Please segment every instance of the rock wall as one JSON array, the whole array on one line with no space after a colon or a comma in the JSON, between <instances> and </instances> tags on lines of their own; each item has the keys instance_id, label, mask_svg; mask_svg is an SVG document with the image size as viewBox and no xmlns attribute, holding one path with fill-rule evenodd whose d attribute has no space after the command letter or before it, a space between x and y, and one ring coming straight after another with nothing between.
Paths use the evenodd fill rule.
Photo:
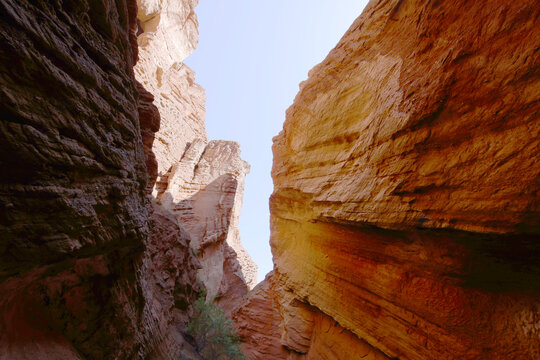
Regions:
<instances>
[{"instance_id":1,"label":"rock wall","mask_svg":"<svg viewBox=\"0 0 540 360\"><path fill-rule=\"evenodd\" d=\"M136 83L133 70L137 55L137 13L135 0L86 0L55 2L44 1L0 0L0 258L0 359L160 359L200 359L183 337L182 331L198 291L196 272L200 265L189 249L189 237L171 216L151 204L146 194L147 176L145 156L153 155L144 149L142 138L153 136L159 125L159 114L152 104L152 96Z\"/></svg>"},{"instance_id":2,"label":"rock wall","mask_svg":"<svg viewBox=\"0 0 540 360\"><path fill-rule=\"evenodd\" d=\"M217 296L222 307L228 310L256 279L256 267L241 246L238 228L244 177L250 167L240 158L239 145L231 142L208 142L204 127L204 91L193 81L194 73L180 62L197 45L197 22L193 11L196 1L141 1L127 0L78 0L57 2L0 0L0 263L0 359L201 359L183 335L196 297L207 283L209 294ZM170 174L172 168L190 171L192 179L177 170L170 189L164 188L160 200L176 187L185 187L191 200L174 194L164 209L150 196L157 174ZM203 144L195 168L186 167L186 148L196 144ZM182 213L174 217L176 201L193 204L194 218Z\"/></svg>"},{"instance_id":3,"label":"rock wall","mask_svg":"<svg viewBox=\"0 0 540 360\"><path fill-rule=\"evenodd\" d=\"M1 103L2 109L0 134L1 182L1 273L3 278L30 266L49 263L76 254L90 255L114 248L140 246L149 233L147 222L148 212L142 187L146 182L138 116L137 101L132 68L136 50L130 42L129 34L135 22L134 14L129 14L128 1L119 1L107 5L101 1L84 1L67 3L63 6L40 2L3 0L0 4L2 13L1 42Z\"/></svg>"},{"instance_id":4,"label":"rock wall","mask_svg":"<svg viewBox=\"0 0 540 360\"><path fill-rule=\"evenodd\" d=\"M440 359L528 359L540 357L540 306L539 187L540 78L538 54L540 43L539 9L535 1L492 1L488 2L391 0L371 2L324 61L311 70L288 112L283 130L274 140L274 192L271 198L271 244L274 257L274 275L252 293L234 315L245 344L244 348L251 359L355 359L359 358ZM267 343L280 344L279 350L253 346L262 335ZM341 350L355 347L364 349L355 354Z\"/></svg>"},{"instance_id":5,"label":"rock wall","mask_svg":"<svg viewBox=\"0 0 540 360\"><path fill-rule=\"evenodd\" d=\"M158 203L173 214L192 236L192 249L197 253L202 266L199 272L199 277L207 287L207 299L216 299L219 305L227 311L257 282L257 268L241 244L238 223L242 202L244 178L249 170L249 165L240 158L240 151L238 143L227 141L212 141L208 143L200 139L196 139L188 147L181 161L174 165L170 172L159 178L156 189Z\"/></svg>"},{"instance_id":6,"label":"rock wall","mask_svg":"<svg viewBox=\"0 0 540 360\"><path fill-rule=\"evenodd\" d=\"M139 61L135 68L137 80L154 96L154 102L160 114L160 126L156 133L148 137L148 152L155 155L155 161L147 158L150 180L158 178L152 193L158 203L174 215L181 226L187 230L192 239L192 248L198 255L201 265L198 276L207 289L208 299L215 298L222 308L228 311L256 282L256 265L241 245L238 223L242 202L244 178L249 171L249 165L241 159L239 145L233 142L221 141L208 141L204 123L205 109L205 92L194 80L194 72L182 62L196 47L198 40L197 19L194 11L197 1L180 1L164 0L160 1L138 0L139 8Z\"/></svg>"},{"instance_id":7,"label":"rock wall","mask_svg":"<svg viewBox=\"0 0 540 360\"><path fill-rule=\"evenodd\" d=\"M233 310L233 321L237 329L237 333L243 338L242 349L247 356L251 359L288 359L289 351L280 343L281 333L281 315L279 311L276 287L275 277L274 272L270 272L248 295L243 302L237 303L238 307Z\"/></svg>"},{"instance_id":8,"label":"rock wall","mask_svg":"<svg viewBox=\"0 0 540 360\"><path fill-rule=\"evenodd\" d=\"M155 181L158 173L162 175L168 172L172 166L182 158L187 145L195 139L209 140L205 128L205 90L195 82L195 74L189 67L181 62L196 48L198 41L198 22L194 9L198 2L197 0L138 0L138 30L139 60L135 67L136 78L153 96L161 117L160 126L149 146L158 160L149 170L151 182Z\"/></svg>"}]
</instances>

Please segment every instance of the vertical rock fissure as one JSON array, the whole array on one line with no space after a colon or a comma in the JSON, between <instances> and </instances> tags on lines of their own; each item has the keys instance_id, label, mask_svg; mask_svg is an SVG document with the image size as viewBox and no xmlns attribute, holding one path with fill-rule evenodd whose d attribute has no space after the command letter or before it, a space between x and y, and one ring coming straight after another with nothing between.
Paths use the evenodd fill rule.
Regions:
<instances>
[{"instance_id":1,"label":"vertical rock fissure","mask_svg":"<svg viewBox=\"0 0 540 360\"><path fill-rule=\"evenodd\" d=\"M194 72L182 61L196 48L198 40L197 20L194 9L198 2L192 0L155 2L140 0L138 17L144 32L139 35L139 61L135 68L136 77L153 95L155 105L160 113L160 125L155 134L155 141L147 144L156 158L155 174L149 174L150 178L159 178L152 192L156 204L169 212L191 237L191 247L198 256L201 263L198 277L206 287L208 299L216 298L218 304L228 311L256 283L256 265L241 245L238 221L241 209L244 180L250 166L240 158L240 146L233 141L208 140L205 128L205 92L195 81Z\"/></svg>"}]
</instances>

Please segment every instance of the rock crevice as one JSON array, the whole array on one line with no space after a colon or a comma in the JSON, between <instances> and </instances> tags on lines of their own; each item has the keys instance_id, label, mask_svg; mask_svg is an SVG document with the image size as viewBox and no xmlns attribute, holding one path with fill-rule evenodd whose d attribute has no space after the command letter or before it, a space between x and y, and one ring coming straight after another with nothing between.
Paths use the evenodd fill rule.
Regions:
<instances>
[{"instance_id":1,"label":"rock crevice","mask_svg":"<svg viewBox=\"0 0 540 360\"><path fill-rule=\"evenodd\" d=\"M241 245L238 223L242 202L245 175L249 172L249 166L240 156L240 145L231 141L209 140L205 129L204 118L205 92L195 81L195 74L183 61L195 48L198 42L197 21L194 11L197 1L176 2L167 0L156 1L139 0L139 20L144 31L138 35L139 61L135 68L136 78L154 95L154 103L160 114L160 125L148 149L156 158L155 166L148 166L150 183L156 180L152 193L156 203L172 214L176 220L190 235L192 248L202 265L198 272L199 278L207 289L208 299L215 298L220 306L227 310L231 309L235 301L242 297L256 282L256 265Z\"/></svg>"}]
</instances>

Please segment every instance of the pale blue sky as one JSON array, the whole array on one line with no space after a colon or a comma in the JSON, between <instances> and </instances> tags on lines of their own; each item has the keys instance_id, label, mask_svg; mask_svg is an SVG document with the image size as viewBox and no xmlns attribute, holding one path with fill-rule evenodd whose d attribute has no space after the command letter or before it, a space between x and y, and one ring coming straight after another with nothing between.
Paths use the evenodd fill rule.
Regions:
<instances>
[{"instance_id":1,"label":"pale blue sky","mask_svg":"<svg viewBox=\"0 0 540 360\"><path fill-rule=\"evenodd\" d=\"M243 158L251 164L251 170L246 179L243 208L240 223L242 242L259 267L259 281L273 268L269 242L269 218L268 199L273 190L272 180L270 174L272 163L272 137L279 133L285 118L285 110L291 105L298 90L298 84L307 78L308 71L324 59L364 8L368 0L201 0L196 9L199 20L199 46L185 62L196 71L196 80L206 89L206 126L210 139L234 140L240 143Z\"/></svg>"}]
</instances>

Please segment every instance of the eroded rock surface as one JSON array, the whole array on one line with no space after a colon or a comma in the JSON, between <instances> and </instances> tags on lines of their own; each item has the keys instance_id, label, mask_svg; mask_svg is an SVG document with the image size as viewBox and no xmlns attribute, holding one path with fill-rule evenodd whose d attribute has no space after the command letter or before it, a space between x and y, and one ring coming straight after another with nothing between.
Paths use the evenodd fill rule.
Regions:
<instances>
[{"instance_id":1,"label":"eroded rock surface","mask_svg":"<svg viewBox=\"0 0 540 360\"><path fill-rule=\"evenodd\" d=\"M200 357L184 337L186 324L193 314L192 306L198 293L204 288L197 278L197 272L201 265L191 251L189 234L177 224L176 219L160 207L154 204L150 226L151 234L142 261L142 266L137 270L146 303L143 312L144 345L148 348L149 359L175 359L200 360ZM153 334L159 334L158 338Z\"/></svg>"},{"instance_id":2,"label":"eroded rock surface","mask_svg":"<svg viewBox=\"0 0 540 360\"><path fill-rule=\"evenodd\" d=\"M256 286L243 301L238 303L238 307L233 310L232 317L242 341L242 349L249 359L288 359L289 351L281 344L281 316L278 309L278 299L274 298L277 293L275 288L274 273L270 272L261 283Z\"/></svg>"},{"instance_id":3,"label":"eroded rock surface","mask_svg":"<svg viewBox=\"0 0 540 360\"><path fill-rule=\"evenodd\" d=\"M372 1L325 60L312 70L288 112L283 131L274 139L274 192L271 198L271 243L276 271L266 293L273 296L279 316L267 315L271 304L260 300L260 288L235 314L252 359L270 359L274 356L254 349L255 335L266 320L279 318L279 343L295 358L358 359L356 354L332 351L357 346L368 346L371 356L405 359L523 359L540 357L540 278L538 180L539 176L540 84L537 49L540 45L539 11L536 1L450 2L393 1ZM332 325L346 330L333 331Z\"/></svg>"},{"instance_id":4,"label":"eroded rock surface","mask_svg":"<svg viewBox=\"0 0 540 360\"><path fill-rule=\"evenodd\" d=\"M141 190L145 183L145 169L137 111L137 101L132 69L136 50L129 41L129 31L135 24L134 14L130 16L127 1L118 1L107 5L101 1L80 1L60 6L41 2L4 0L0 4L2 13L1 42L1 78L0 169L1 253L0 272L3 276L40 264L44 264L78 254L90 255L119 247L140 245L148 234L146 199Z\"/></svg>"},{"instance_id":5,"label":"eroded rock surface","mask_svg":"<svg viewBox=\"0 0 540 360\"><path fill-rule=\"evenodd\" d=\"M219 141L208 142L204 121L205 111L205 92L195 81L195 73L182 62L196 47L198 41L197 18L194 11L197 1L190 0L182 1L163 0L159 1L139 0L139 60L135 68L136 77L154 98L153 102L159 111L160 125L156 132L146 137L147 166L151 183L158 178L152 194L163 207L174 214L179 224L188 231L192 239L192 247L199 257L202 267L199 271L200 278L208 289L208 298L217 297L221 307L230 310L236 300L244 295L256 282L256 265L241 245L238 223L242 202L244 178L250 166L240 158L239 145L233 142Z\"/></svg>"},{"instance_id":6,"label":"eroded rock surface","mask_svg":"<svg viewBox=\"0 0 540 360\"><path fill-rule=\"evenodd\" d=\"M42 1L0 0L0 208L0 359L159 359L198 358L183 338L182 332L198 290L196 276L199 264L189 249L189 235L179 227L175 219L152 206L146 195L147 173L143 139L152 137L159 126L159 116L152 104L152 96L135 83L133 68L137 53L136 34L136 2L128 0L104 1L100 0L51 2Z\"/></svg>"},{"instance_id":7,"label":"eroded rock surface","mask_svg":"<svg viewBox=\"0 0 540 360\"><path fill-rule=\"evenodd\" d=\"M265 280L258 284L232 311L232 317L242 342L242 350L249 359L301 359L305 358L330 360L335 359L351 359L384 360L389 359L383 353L341 326L333 319L307 303L298 300L292 290L287 290L280 286L279 274L273 271L266 276Z\"/></svg>"},{"instance_id":8,"label":"eroded rock surface","mask_svg":"<svg viewBox=\"0 0 540 360\"><path fill-rule=\"evenodd\" d=\"M139 22L138 40L139 50L139 60L135 68L136 79L154 96L154 104L159 110L161 119L159 128L152 143L148 144L158 160L155 169L149 169L151 178L154 182L158 173L163 175L177 162L181 159L188 143L198 138L208 140L204 124L205 108L205 93L203 88L195 82L195 74L189 67L181 62L196 48L198 41L198 22L194 9L199 1L193 0L138 0L139 8L138 16Z\"/></svg>"},{"instance_id":9,"label":"eroded rock surface","mask_svg":"<svg viewBox=\"0 0 540 360\"><path fill-rule=\"evenodd\" d=\"M158 179L155 195L161 206L170 211L191 235L193 249L198 255L202 267L198 274L208 290L208 299L217 297L218 305L229 311L236 301L248 292L248 288L255 286L257 275L256 266L242 246L238 227L238 223L242 202L244 179L249 170L249 165L241 159L239 145L229 141L212 141L208 143L198 138L189 145L181 161L172 167L171 171Z\"/></svg>"}]
</instances>

